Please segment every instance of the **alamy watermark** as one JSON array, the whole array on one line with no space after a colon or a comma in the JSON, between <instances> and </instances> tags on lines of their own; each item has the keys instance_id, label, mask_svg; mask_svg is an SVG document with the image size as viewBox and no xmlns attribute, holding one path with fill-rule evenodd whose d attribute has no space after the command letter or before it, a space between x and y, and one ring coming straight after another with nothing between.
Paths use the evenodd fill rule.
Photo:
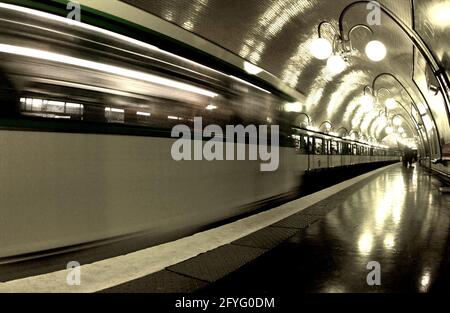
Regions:
<instances>
[{"instance_id":1,"label":"alamy watermark","mask_svg":"<svg viewBox=\"0 0 450 313\"><path fill-rule=\"evenodd\" d=\"M366 281L369 286L380 286L381 284L381 266L379 262L375 261L371 261L367 264L366 269L371 271L366 275Z\"/></svg>"},{"instance_id":2,"label":"alamy watermark","mask_svg":"<svg viewBox=\"0 0 450 313\"><path fill-rule=\"evenodd\" d=\"M68 272L66 276L66 281L67 285L72 286L80 286L81 284L81 267L79 262L75 261L72 261L67 264L66 268Z\"/></svg>"},{"instance_id":3,"label":"alamy watermark","mask_svg":"<svg viewBox=\"0 0 450 313\"><path fill-rule=\"evenodd\" d=\"M69 1L67 4L66 8L69 12L67 16L67 19L70 21L74 21L72 20L79 22L81 21L81 7L78 1Z\"/></svg>"},{"instance_id":4,"label":"alamy watermark","mask_svg":"<svg viewBox=\"0 0 450 313\"><path fill-rule=\"evenodd\" d=\"M369 12L367 16L367 24L371 26L377 25L381 25L381 6L379 2L377 1L370 1L367 5L366 7Z\"/></svg>"},{"instance_id":5,"label":"alamy watermark","mask_svg":"<svg viewBox=\"0 0 450 313\"><path fill-rule=\"evenodd\" d=\"M179 139L173 143L171 150L172 158L177 161L205 160L209 161L220 160L247 160L261 160L260 171L274 171L278 169L279 163L279 125L270 125L270 143L268 140L269 125L260 125L257 127L254 125L249 125L245 127L242 125L226 125L225 131L218 125L213 124L206 126L203 130L202 117L195 117L193 135L191 129L186 125L180 124L173 127L171 136ZM211 139L206 142L202 141L205 137ZM248 144L245 142L248 137Z\"/></svg>"}]
</instances>

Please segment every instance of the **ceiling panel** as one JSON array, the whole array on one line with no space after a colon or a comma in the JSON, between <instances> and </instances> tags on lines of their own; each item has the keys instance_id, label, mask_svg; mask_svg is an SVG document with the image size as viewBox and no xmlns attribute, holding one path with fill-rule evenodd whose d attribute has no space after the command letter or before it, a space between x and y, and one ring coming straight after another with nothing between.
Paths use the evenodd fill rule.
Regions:
<instances>
[{"instance_id":1,"label":"ceiling panel","mask_svg":"<svg viewBox=\"0 0 450 313\"><path fill-rule=\"evenodd\" d=\"M310 41L317 37L317 25L324 20L336 23L340 13L345 7L353 2L348 0L321 0L231 0L124 0L122 1L149 12L198 35L265 69L305 95L305 109L316 125L328 119L335 128L342 126L364 132L369 130L374 122L368 112L361 113L358 100L365 85L370 84L375 76L383 72L393 72L405 85L417 101L422 100L412 81L413 61L413 48L410 41L394 22L389 19L386 15L382 15L381 24L373 26L374 36L385 43L388 50L388 56L384 61L377 63L371 62L364 54L365 44L374 38L364 29L355 30L352 40L358 52L351 59L346 71L336 75L330 74L326 68L326 62L315 59L309 52ZM408 25L413 25L412 0L400 0L392 1L384 0L380 3L386 6ZM359 4L349 10L344 23L345 30L358 23L365 23L368 10L365 4ZM399 85L391 79L381 79L378 85L390 89L400 102L409 102L400 91ZM331 32L327 30L325 36L331 36Z\"/></svg>"}]
</instances>

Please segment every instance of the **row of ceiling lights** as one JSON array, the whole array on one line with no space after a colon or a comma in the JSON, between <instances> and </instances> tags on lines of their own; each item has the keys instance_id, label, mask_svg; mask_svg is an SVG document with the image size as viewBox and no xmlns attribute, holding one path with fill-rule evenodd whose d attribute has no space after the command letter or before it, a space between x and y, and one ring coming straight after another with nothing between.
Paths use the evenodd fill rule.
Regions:
<instances>
[{"instance_id":1,"label":"row of ceiling lights","mask_svg":"<svg viewBox=\"0 0 450 313\"><path fill-rule=\"evenodd\" d=\"M360 24L353 26L345 36L334 27L331 23L324 21L318 25L318 38L314 39L310 46L310 52L316 59L323 60L327 60L327 68L330 73L336 75L342 72L347 68L350 57L354 55L355 50L351 41L351 35L356 29L361 28L368 30L373 35L372 29L366 25ZM387 56L387 50L384 44L378 40L371 40L366 44L365 51L366 56L373 62L380 62ZM379 90L373 90L368 86L364 86L364 93L359 100L360 104L365 111L370 111L377 107L381 106L379 99ZM383 109L384 113L383 116L386 120L390 120L387 111L395 108L397 104L394 98L390 97L385 100ZM399 126L403 123L399 117L394 117L391 123L387 121L385 130L387 134L391 134L395 132L395 128L390 125ZM323 37L322 32L322 26L328 25L333 31L333 40L331 41ZM396 132L404 138L408 137L402 127L398 127ZM368 88L371 92L369 94L365 93Z\"/></svg>"},{"instance_id":2,"label":"row of ceiling lights","mask_svg":"<svg viewBox=\"0 0 450 313\"><path fill-rule=\"evenodd\" d=\"M385 88L381 88L377 90L373 89L369 86L365 86L364 89L363 94L359 100L359 102L365 111L369 111L375 108L383 109L385 111L394 109L396 107L397 103L395 99L391 97L386 98L384 102L384 107L380 102L380 90L384 90L390 95L391 93L389 89ZM369 93L365 92L369 89Z\"/></svg>"}]
</instances>

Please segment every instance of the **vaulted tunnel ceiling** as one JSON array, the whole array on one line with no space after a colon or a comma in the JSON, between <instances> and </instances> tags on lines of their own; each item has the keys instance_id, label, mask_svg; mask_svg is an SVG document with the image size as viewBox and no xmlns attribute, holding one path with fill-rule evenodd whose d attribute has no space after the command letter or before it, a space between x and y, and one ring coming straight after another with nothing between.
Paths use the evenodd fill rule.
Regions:
<instances>
[{"instance_id":1,"label":"vaulted tunnel ceiling","mask_svg":"<svg viewBox=\"0 0 450 313\"><path fill-rule=\"evenodd\" d=\"M330 121L334 129L342 127L364 135L381 139L387 135L380 125L378 112L364 110L359 102L364 86L371 85L374 78L381 73L387 72L394 74L407 89L417 106L423 106L426 102L413 80L413 75L420 86L420 81L427 85L426 70L420 72L414 69L419 63L413 44L401 29L386 15L382 14L381 25L372 25L373 35L363 29L357 29L352 36L352 42L357 51L351 58L348 67L339 74L330 74L326 66L326 61L315 59L309 51L311 41L317 37L317 26L322 21L328 21L337 26L337 20L342 10L355 1L347 0L225 0L197 0L191 1L169 0L122 0L125 2L162 18L214 43L255 64L282 80L287 85L303 93L306 99L301 109L310 116L314 125L318 126L325 121ZM418 31L433 50L448 73L450 67L448 53L449 44L448 23L444 25L439 18L444 19L438 7L443 4L446 11L450 6L449 1L429 0L401 0L389 1L385 0L379 2L391 11L409 27ZM376 82L376 88L387 88L401 105L389 112L391 116L400 114L408 118L409 123L404 124L409 136L416 135L414 124L408 115L411 111L411 98L392 77L383 76ZM386 45L388 56L381 62L370 61L364 53L365 44L372 39L378 39ZM366 24L368 11L366 2L351 8L344 20L344 29L348 29L354 25L362 23ZM324 27L324 37L332 39L332 35L330 28Z\"/></svg>"}]
</instances>

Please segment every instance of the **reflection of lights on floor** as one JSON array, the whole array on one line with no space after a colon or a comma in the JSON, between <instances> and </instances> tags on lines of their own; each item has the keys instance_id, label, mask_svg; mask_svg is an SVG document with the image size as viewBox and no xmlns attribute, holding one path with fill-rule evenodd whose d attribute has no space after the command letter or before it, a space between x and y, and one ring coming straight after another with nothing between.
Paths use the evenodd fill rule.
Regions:
<instances>
[{"instance_id":1,"label":"reflection of lights on floor","mask_svg":"<svg viewBox=\"0 0 450 313\"><path fill-rule=\"evenodd\" d=\"M388 199L387 201L383 201L383 203L377 209L375 213L376 215L376 225L383 224L390 210L389 211L389 206L390 204Z\"/></svg>"},{"instance_id":2,"label":"reflection of lights on floor","mask_svg":"<svg viewBox=\"0 0 450 313\"><path fill-rule=\"evenodd\" d=\"M373 238L371 234L367 233L364 233L360 238L358 242L358 247L360 252L364 254L371 252L373 242Z\"/></svg>"},{"instance_id":3,"label":"reflection of lights on floor","mask_svg":"<svg viewBox=\"0 0 450 313\"><path fill-rule=\"evenodd\" d=\"M331 286L324 287L326 288L321 292L326 293L344 293L346 292L344 287L343 286L335 285L331 285Z\"/></svg>"},{"instance_id":4,"label":"reflection of lights on floor","mask_svg":"<svg viewBox=\"0 0 450 313\"><path fill-rule=\"evenodd\" d=\"M420 290L421 292L425 292L427 291L430 284L431 279L431 275L430 272L424 272L426 273L422 276L420 284Z\"/></svg>"},{"instance_id":5,"label":"reflection of lights on floor","mask_svg":"<svg viewBox=\"0 0 450 313\"><path fill-rule=\"evenodd\" d=\"M375 220L377 228L382 228L385 224L387 217L391 216L393 224L398 225L401 221L404 206L405 184L402 178L395 178L395 187L391 190L385 192L382 198L378 200L377 207L375 214Z\"/></svg>"},{"instance_id":6,"label":"reflection of lights on floor","mask_svg":"<svg viewBox=\"0 0 450 313\"><path fill-rule=\"evenodd\" d=\"M396 225L400 223L401 219L402 212L402 208L399 204L399 206L394 207L392 213L392 217L393 221Z\"/></svg>"},{"instance_id":7,"label":"reflection of lights on floor","mask_svg":"<svg viewBox=\"0 0 450 313\"><path fill-rule=\"evenodd\" d=\"M390 249L394 247L395 243L395 239L393 234L387 234L383 242L385 247L388 249Z\"/></svg>"}]
</instances>

